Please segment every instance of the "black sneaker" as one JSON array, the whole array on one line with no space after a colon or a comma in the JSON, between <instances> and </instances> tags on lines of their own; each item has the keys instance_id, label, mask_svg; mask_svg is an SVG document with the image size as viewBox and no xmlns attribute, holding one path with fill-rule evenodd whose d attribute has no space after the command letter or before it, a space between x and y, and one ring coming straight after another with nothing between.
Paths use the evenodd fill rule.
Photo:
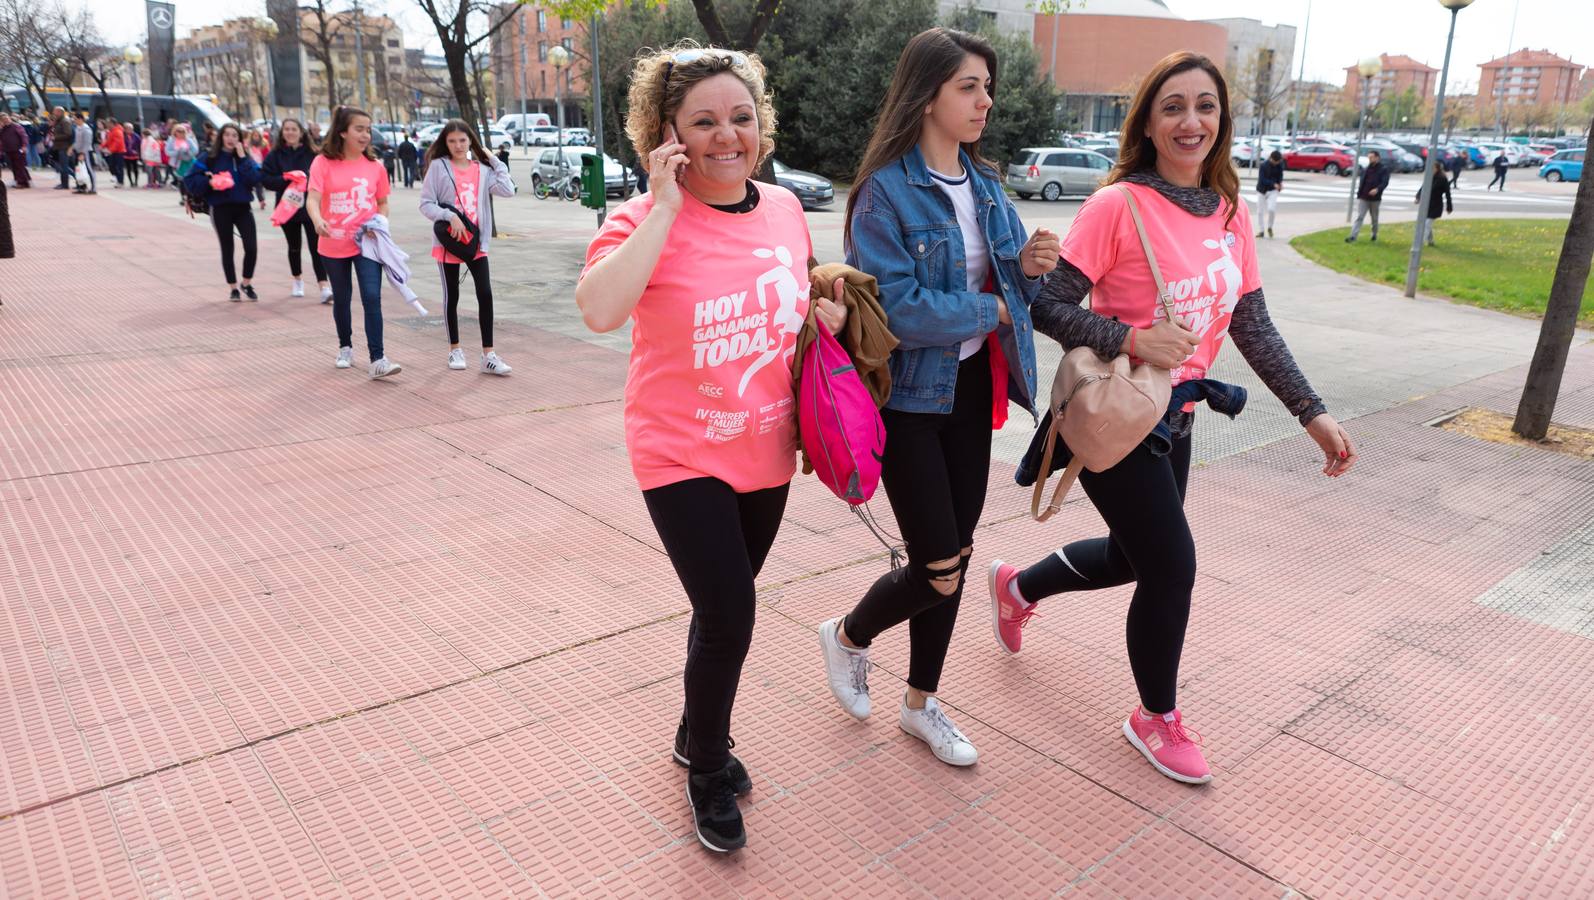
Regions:
<instances>
[{"instance_id":1,"label":"black sneaker","mask_svg":"<svg viewBox=\"0 0 1594 900\"><path fill-rule=\"evenodd\" d=\"M241 298L239 290L235 288L230 290L228 299L232 302L239 302Z\"/></svg>"},{"instance_id":2,"label":"black sneaker","mask_svg":"<svg viewBox=\"0 0 1594 900\"><path fill-rule=\"evenodd\" d=\"M258 301L258 296L251 283L241 286L241 289L244 296L251 301Z\"/></svg>"},{"instance_id":3,"label":"black sneaker","mask_svg":"<svg viewBox=\"0 0 1594 900\"><path fill-rule=\"evenodd\" d=\"M1374 243L1377 242L1378 238L1376 234L1375 234L1370 237L1370 243Z\"/></svg>"},{"instance_id":4,"label":"black sneaker","mask_svg":"<svg viewBox=\"0 0 1594 900\"><path fill-rule=\"evenodd\" d=\"M746 845L746 833L737 802L729 766L717 772L702 774L689 774L686 795L692 810L696 834L703 846L712 851L726 853L739 849Z\"/></svg>"},{"instance_id":5,"label":"black sneaker","mask_svg":"<svg viewBox=\"0 0 1594 900\"><path fill-rule=\"evenodd\" d=\"M726 766L731 775L736 796L744 796L751 791L752 783L743 763L734 755L730 755ZM686 720L683 716L678 726L672 754L674 760L680 767L689 767L690 761L686 754L686 747L688 734ZM734 749L735 743L734 738L729 738L729 746Z\"/></svg>"}]
</instances>

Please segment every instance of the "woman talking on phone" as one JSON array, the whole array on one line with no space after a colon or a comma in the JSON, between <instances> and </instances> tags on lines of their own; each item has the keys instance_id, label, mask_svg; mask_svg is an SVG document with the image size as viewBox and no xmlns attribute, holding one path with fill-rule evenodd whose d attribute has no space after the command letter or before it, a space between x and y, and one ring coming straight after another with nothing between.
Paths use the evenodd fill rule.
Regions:
<instances>
[{"instance_id":1,"label":"woman talking on phone","mask_svg":"<svg viewBox=\"0 0 1594 900\"><path fill-rule=\"evenodd\" d=\"M1139 85L1123 129L1119 161L1102 187L1083 204L1062 244L1062 260L1031 308L1035 327L1068 350L1085 345L1107 360L1121 353L1170 370L1176 396L1184 396L1181 385L1201 383L1228 334L1252 368L1324 451L1323 475L1341 476L1357 462L1355 445L1314 393L1268 315L1255 253L1254 232L1229 155L1232 121L1225 79L1210 59L1181 51L1161 60ZM1143 443L1108 471L1082 473L1079 482L1109 528L1109 535L1070 543L1021 571L996 559L989 572L994 631L1004 653L1019 653L1023 629L1041 599L1060 593L1135 583L1126 621L1127 653L1141 701L1121 725L1126 739L1164 776L1187 783L1206 783L1212 775L1196 739L1184 727L1176 699L1177 678L1196 574L1195 544L1184 512L1194 406L1192 401L1166 418L1172 441L1165 453ZM1127 198L1121 184L1141 212L1162 278L1175 292L1177 321L1159 314L1158 290Z\"/></svg>"}]
</instances>

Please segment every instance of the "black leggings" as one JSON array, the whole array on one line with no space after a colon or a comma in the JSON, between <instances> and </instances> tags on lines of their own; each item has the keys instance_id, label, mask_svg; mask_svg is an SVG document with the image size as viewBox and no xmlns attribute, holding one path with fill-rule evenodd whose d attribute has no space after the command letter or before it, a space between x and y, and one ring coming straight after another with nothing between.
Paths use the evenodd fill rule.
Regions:
<instances>
[{"instance_id":1,"label":"black leggings","mask_svg":"<svg viewBox=\"0 0 1594 900\"><path fill-rule=\"evenodd\" d=\"M1022 596L1032 602L1057 593L1105 588L1136 582L1126 621L1126 648L1144 709L1149 713L1166 713L1176 707L1177 679L1196 572L1195 545L1183 510L1191 453L1191 437L1175 439L1169 454L1158 458L1142 445L1112 469L1099 473L1083 472L1079 481L1109 528L1109 536L1073 542L1024 570L1017 579Z\"/></svg>"},{"instance_id":2,"label":"black leggings","mask_svg":"<svg viewBox=\"0 0 1594 900\"><path fill-rule=\"evenodd\" d=\"M291 274L294 279L300 279L302 273L301 256L301 230L308 249L316 282L326 282L327 276L318 249L318 236L313 225L307 218L302 220L297 216L284 224L282 230L288 246L288 260Z\"/></svg>"},{"instance_id":3,"label":"black leggings","mask_svg":"<svg viewBox=\"0 0 1594 900\"><path fill-rule=\"evenodd\" d=\"M910 562L907 567L881 575L842 623L848 639L865 648L882 632L907 620L911 644L908 685L926 693L936 693L956 621L972 540L986 497L992 441L992 381L988 348L982 350L959 366L953 409L950 414L912 413L886 409L882 411L887 437L881 477ZM939 577L944 586L955 578L957 587L945 595L931 583ZM937 564L948 559L960 559L951 567Z\"/></svg>"},{"instance_id":4,"label":"black leggings","mask_svg":"<svg viewBox=\"0 0 1594 900\"><path fill-rule=\"evenodd\" d=\"M210 209L211 220L220 244L222 263L226 281L229 285L237 283L234 262L233 231L235 227L243 245L242 278L252 279L255 267L257 251L255 223L251 207L246 203L211 204Z\"/></svg>"},{"instance_id":5,"label":"black leggings","mask_svg":"<svg viewBox=\"0 0 1594 900\"><path fill-rule=\"evenodd\" d=\"M736 493L723 481L703 476L642 492L652 521L693 608L684 673L685 715L689 733L687 753L693 772L702 774L721 770L728 762L730 720L741 671L755 628L755 580L775 538L787 500L789 484L746 493Z\"/></svg>"},{"instance_id":6,"label":"black leggings","mask_svg":"<svg viewBox=\"0 0 1594 900\"><path fill-rule=\"evenodd\" d=\"M472 275L479 311L478 316L481 335L481 343L484 348L493 346L492 330L493 326L492 291L487 256L482 256L463 263ZM458 306L460 297L460 263L439 263L445 299L446 319L450 344L459 344Z\"/></svg>"}]
</instances>

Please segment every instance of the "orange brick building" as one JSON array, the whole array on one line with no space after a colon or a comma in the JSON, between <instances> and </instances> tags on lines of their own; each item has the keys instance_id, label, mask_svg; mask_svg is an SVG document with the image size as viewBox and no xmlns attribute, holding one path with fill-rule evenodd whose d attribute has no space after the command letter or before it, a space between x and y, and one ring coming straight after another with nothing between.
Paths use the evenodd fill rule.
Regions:
<instances>
[{"instance_id":1,"label":"orange brick building","mask_svg":"<svg viewBox=\"0 0 1594 900\"><path fill-rule=\"evenodd\" d=\"M1480 65L1479 94L1480 102L1497 105L1503 100L1505 106L1574 105L1586 95L1589 80L1585 75L1586 67L1545 50L1523 49Z\"/></svg>"},{"instance_id":2,"label":"orange brick building","mask_svg":"<svg viewBox=\"0 0 1594 900\"><path fill-rule=\"evenodd\" d=\"M590 94L587 78L590 37L584 22L575 19L565 20L552 10L528 4L513 15L514 19L497 31L491 39L491 66L497 96L490 100L495 116L518 112L523 91L526 113L543 112L555 119L555 79L558 71L548 60L548 51L555 46L563 46L573 54L571 62L565 69L563 92L566 126L585 125L585 104ZM499 6L495 18L510 14L516 4L508 3Z\"/></svg>"},{"instance_id":3,"label":"orange brick building","mask_svg":"<svg viewBox=\"0 0 1594 900\"><path fill-rule=\"evenodd\" d=\"M1380 54L1381 72L1370 81L1367 100L1370 107L1378 105L1381 98L1397 96L1404 93L1408 87L1415 87L1418 98L1427 99L1436 96L1439 70L1405 55ZM1344 90L1345 99L1353 104L1359 104L1361 99L1362 80L1356 65L1345 66L1346 78Z\"/></svg>"}]
</instances>

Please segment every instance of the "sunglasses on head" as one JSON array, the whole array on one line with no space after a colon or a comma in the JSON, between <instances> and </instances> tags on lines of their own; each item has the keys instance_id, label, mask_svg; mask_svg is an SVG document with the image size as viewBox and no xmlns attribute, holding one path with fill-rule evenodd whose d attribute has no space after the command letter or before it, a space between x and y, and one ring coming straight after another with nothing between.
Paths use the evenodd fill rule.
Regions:
<instances>
[{"instance_id":1,"label":"sunglasses on head","mask_svg":"<svg viewBox=\"0 0 1594 900\"><path fill-rule=\"evenodd\" d=\"M746 66L748 61L746 56L740 52L718 48L690 48L679 52L673 55L666 65L664 84L667 85L675 64L690 64L706 57L712 56L723 59L728 59L733 66Z\"/></svg>"}]
</instances>

